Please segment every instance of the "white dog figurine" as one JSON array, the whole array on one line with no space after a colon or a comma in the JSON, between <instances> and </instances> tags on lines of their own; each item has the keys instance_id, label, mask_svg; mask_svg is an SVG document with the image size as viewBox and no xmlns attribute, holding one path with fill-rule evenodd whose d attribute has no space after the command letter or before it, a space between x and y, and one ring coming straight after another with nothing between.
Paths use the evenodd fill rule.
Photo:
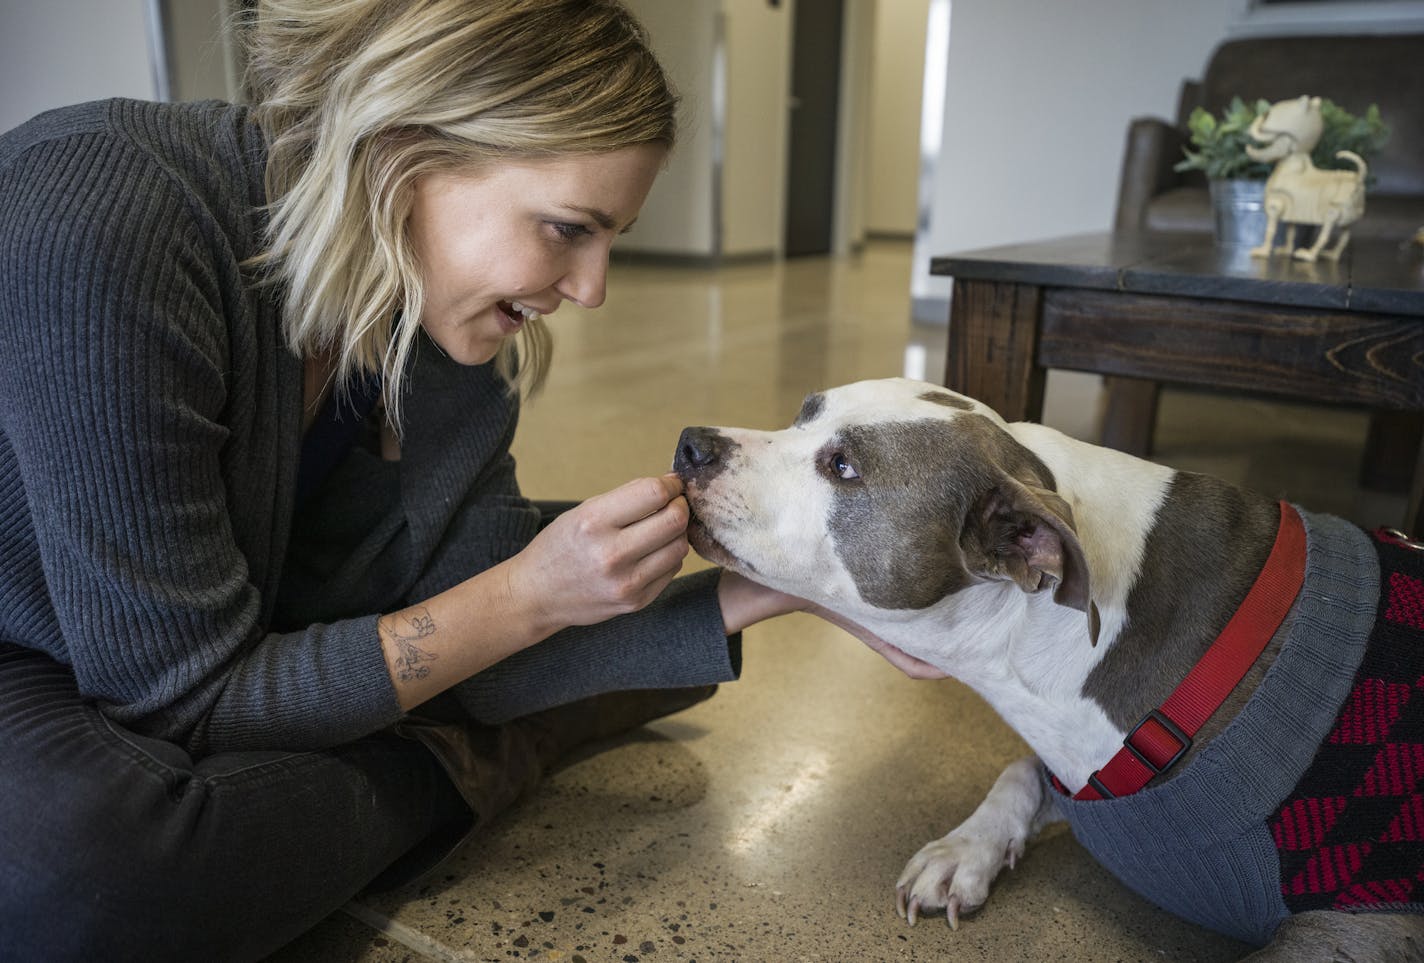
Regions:
<instances>
[{"instance_id":1,"label":"white dog figurine","mask_svg":"<svg viewBox=\"0 0 1424 963\"><path fill-rule=\"evenodd\" d=\"M899 911L912 923L926 911L944 910L951 925L986 901L992 880L1044 825L1065 818L1084 847L1131 887L1182 917L1261 946L1259 960L1424 960L1424 681L1424 551L1399 535L1370 534L1338 518L1311 513L1206 476L1180 472L1027 423L1008 424L981 403L926 383L890 378L812 394L789 429L688 428L674 460L693 512L688 537L702 556L777 589L808 599L913 677L956 676L984 697L1038 754L1007 766L982 803L958 828L922 847L896 884Z\"/></svg>"},{"instance_id":2,"label":"white dog figurine","mask_svg":"<svg viewBox=\"0 0 1424 963\"><path fill-rule=\"evenodd\" d=\"M1247 146L1246 153L1254 160L1275 165L1265 184L1264 206L1268 219L1262 244L1250 250L1252 256L1268 257L1274 252L1273 243L1279 224L1287 224L1287 238L1282 250L1301 260L1313 262L1319 257L1337 261L1350 237L1348 226L1363 216L1367 165L1355 152L1341 150L1336 155L1355 165L1356 171L1322 170L1313 165L1311 154L1323 132L1320 97L1302 97L1273 104L1266 113L1257 117L1248 133L1260 146ZM1318 234L1312 247L1294 249L1295 227L1301 224L1318 226ZM1333 233L1337 237L1333 247L1325 249Z\"/></svg>"}]
</instances>

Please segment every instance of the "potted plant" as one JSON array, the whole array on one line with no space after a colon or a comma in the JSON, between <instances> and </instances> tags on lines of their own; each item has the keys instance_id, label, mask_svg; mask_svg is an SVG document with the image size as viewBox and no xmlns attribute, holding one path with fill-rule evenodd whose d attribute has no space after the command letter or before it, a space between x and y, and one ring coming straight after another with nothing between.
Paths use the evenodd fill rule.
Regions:
<instances>
[{"instance_id":1,"label":"potted plant","mask_svg":"<svg viewBox=\"0 0 1424 963\"><path fill-rule=\"evenodd\" d=\"M1273 166L1250 159L1245 149L1254 143L1249 132L1253 123L1270 109L1270 103L1260 98L1250 105L1237 96L1218 118L1203 108L1195 108L1188 118L1189 146L1184 148L1184 159L1175 165L1176 171L1201 170L1208 178L1218 243L1254 245L1260 242L1265 229L1264 184ZM1310 158L1321 169L1345 169L1350 165L1335 156L1338 151L1349 150L1368 160L1388 140L1389 130L1380 117L1377 105L1370 105L1363 116L1355 116L1326 98L1320 103L1324 131ZM1374 180L1367 176L1367 185Z\"/></svg>"}]
</instances>

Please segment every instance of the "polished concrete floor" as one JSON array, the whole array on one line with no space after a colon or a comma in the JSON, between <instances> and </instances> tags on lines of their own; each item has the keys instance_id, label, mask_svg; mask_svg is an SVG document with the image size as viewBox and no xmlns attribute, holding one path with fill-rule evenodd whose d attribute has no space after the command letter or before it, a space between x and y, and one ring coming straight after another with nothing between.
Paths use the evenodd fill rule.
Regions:
<instances>
[{"instance_id":1,"label":"polished concrete floor","mask_svg":"<svg viewBox=\"0 0 1424 963\"><path fill-rule=\"evenodd\" d=\"M702 705L647 727L567 766L430 880L405 890L359 900L273 959L277 961L524 960L575 961L892 961L907 960L1228 961L1249 948L1185 923L1139 899L1093 862L1061 827L1049 829L996 885L987 906L952 932L941 915L908 927L894 912L893 885L907 857L971 813L1004 765L1028 750L982 701L956 681L912 682L842 632L805 615L753 626L745 635L744 676ZM782 427L809 391L860 378L943 371L944 328L909 325L910 245L879 241L857 256L704 270L615 264L607 304L594 314L565 309L554 318L558 356L547 392L527 408L515 450L525 491L537 498L582 498L668 467L680 429L693 424ZM1404 499L1360 491L1354 479L1366 424L1362 414L1171 391L1162 404L1157 459L1180 467L1208 471L1371 524L1397 522ZM1051 377L1044 421L1090 438L1098 415L1095 378Z\"/></svg>"}]
</instances>

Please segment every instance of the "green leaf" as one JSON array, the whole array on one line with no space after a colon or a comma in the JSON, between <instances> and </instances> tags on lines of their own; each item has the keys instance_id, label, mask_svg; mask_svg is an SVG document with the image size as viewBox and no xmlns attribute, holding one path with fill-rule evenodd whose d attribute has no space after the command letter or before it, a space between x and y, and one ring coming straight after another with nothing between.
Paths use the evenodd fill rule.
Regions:
<instances>
[{"instance_id":1,"label":"green leaf","mask_svg":"<svg viewBox=\"0 0 1424 963\"><path fill-rule=\"evenodd\" d=\"M1237 95L1218 118L1199 106L1188 116L1187 127L1190 146L1184 146L1183 159L1173 166L1175 171L1202 170L1208 178L1240 178L1263 179L1270 175L1271 165L1252 161L1244 149L1253 143L1248 130L1257 118L1270 110L1270 102L1259 98L1249 104ZM1366 159L1379 151L1389 139L1389 128L1382 120L1377 105L1371 104L1362 116L1357 117L1329 100L1321 100L1323 134L1311 158L1317 167L1328 169L1354 168L1351 163L1336 156L1340 150L1349 150Z\"/></svg>"}]
</instances>

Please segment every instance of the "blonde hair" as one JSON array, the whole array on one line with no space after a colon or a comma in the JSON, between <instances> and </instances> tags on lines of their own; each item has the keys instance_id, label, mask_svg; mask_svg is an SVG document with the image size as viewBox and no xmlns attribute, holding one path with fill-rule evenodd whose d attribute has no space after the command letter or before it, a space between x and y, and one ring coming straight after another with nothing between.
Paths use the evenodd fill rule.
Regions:
<instances>
[{"instance_id":1,"label":"blonde hair","mask_svg":"<svg viewBox=\"0 0 1424 963\"><path fill-rule=\"evenodd\" d=\"M405 232L417 177L434 171L471 170L508 158L612 151L644 143L674 143L676 96L650 48L645 31L618 0L260 0L246 24L249 87L269 151L265 180L270 212L266 251L256 259L283 288L286 341L296 353L337 352L337 388L344 389L355 375L380 371L385 379L387 411L399 426L402 380L419 328L424 295L418 263ZM546 324L531 319L523 326L519 353L507 340L495 359L514 391L536 392L546 375L553 345Z\"/></svg>"}]
</instances>

